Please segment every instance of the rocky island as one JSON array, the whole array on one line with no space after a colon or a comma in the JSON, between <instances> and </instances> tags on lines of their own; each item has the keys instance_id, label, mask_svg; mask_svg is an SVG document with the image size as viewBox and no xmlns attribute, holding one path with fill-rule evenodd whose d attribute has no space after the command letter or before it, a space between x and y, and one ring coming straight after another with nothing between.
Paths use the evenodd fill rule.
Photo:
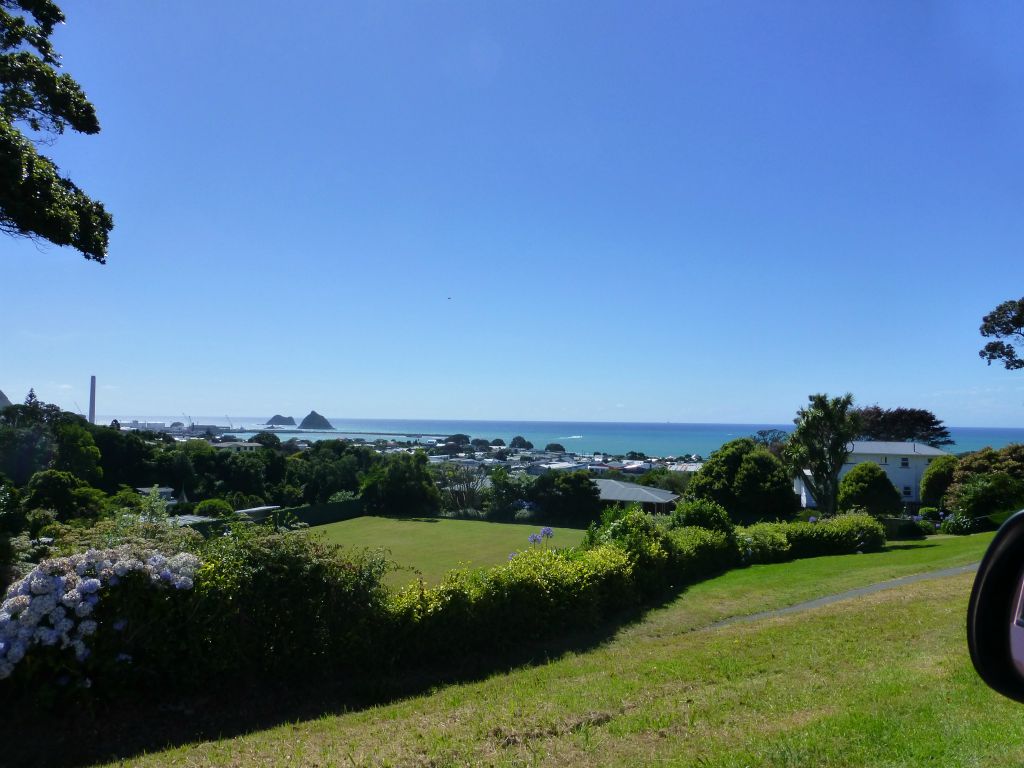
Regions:
<instances>
[{"instance_id":1,"label":"rocky island","mask_svg":"<svg viewBox=\"0 0 1024 768\"><path fill-rule=\"evenodd\" d=\"M313 410L300 422L299 429L322 430L333 430L334 428L327 419Z\"/></svg>"},{"instance_id":2,"label":"rocky island","mask_svg":"<svg viewBox=\"0 0 1024 768\"><path fill-rule=\"evenodd\" d=\"M295 426L296 423L293 417L276 414L265 423L266 426Z\"/></svg>"}]
</instances>

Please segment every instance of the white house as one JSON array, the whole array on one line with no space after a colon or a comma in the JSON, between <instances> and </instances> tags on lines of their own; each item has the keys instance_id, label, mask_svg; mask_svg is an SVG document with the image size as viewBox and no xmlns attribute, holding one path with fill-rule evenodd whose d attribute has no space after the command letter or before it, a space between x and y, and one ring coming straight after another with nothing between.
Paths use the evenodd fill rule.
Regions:
<instances>
[{"instance_id":1,"label":"white house","mask_svg":"<svg viewBox=\"0 0 1024 768\"><path fill-rule=\"evenodd\" d=\"M878 464L884 471L899 493L905 504L920 504L920 482L925 469L936 458L947 455L945 451L920 443L868 441L854 441L852 445L852 449L840 472L840 481L855 465L869 461ZM797 478L794 482L794 491L800 496L802 507L815 507L816 503L802 478Z\"/></svg>"}]
</instances>

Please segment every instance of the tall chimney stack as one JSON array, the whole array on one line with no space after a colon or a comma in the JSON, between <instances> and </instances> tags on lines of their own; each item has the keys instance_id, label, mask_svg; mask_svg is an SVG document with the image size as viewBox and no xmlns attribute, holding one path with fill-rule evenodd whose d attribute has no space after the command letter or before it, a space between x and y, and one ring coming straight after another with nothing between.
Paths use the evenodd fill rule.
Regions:
<instances>
[{"instance_id":1,"label":"tall chimney stack","mask_svg":"<svg viewBox=\"0 0 1024 768\"><path fill-rule=\"evenodd\" d=\"M96 402L96 375L91 375L90 390L89 413L88 419L90 424L95 424L95 418L96 414L95 410Z\"/></svg>"}]
</instances>

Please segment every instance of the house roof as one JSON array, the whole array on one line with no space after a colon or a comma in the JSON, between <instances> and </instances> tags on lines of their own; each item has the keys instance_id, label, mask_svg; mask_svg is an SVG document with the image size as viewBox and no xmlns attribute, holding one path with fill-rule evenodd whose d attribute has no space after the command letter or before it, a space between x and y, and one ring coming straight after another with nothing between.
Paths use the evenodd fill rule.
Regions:
<instances>
[{"instance_id":1,"label":"house roof","mask_svg":"<svg viewBox=\"0 0 1024 768\"><path fill-rule=\"evenodd\" d=\"M884 454L902 456L909 456L916 455L933 457L947 455L945 451L922 443L886 441L854 441L851 454Z\"/></svg>"},{"instance_id":2,"label":"house roof","mask_svg":"<svg viewBox=\"0 0 1024 768\"><path fill-rule=\"evenodd\" d=\"M664 504L673 502L678 499L678 495L661 489L610 479L596 479L592 481L599 489L601 501L622 502L634 502Z\"/></svg>"}]
</instances>

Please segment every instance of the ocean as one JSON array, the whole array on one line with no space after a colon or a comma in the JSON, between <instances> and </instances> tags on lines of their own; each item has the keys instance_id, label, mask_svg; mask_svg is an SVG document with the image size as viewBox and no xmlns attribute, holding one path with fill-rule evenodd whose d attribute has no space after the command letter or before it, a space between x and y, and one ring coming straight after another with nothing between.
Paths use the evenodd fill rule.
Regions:
<instances>
[{"instance_id":1,"label":"ocean","mask_svg":"<svg viewBox=\"0 0 1024 768\"><path fill-rule=\"evenodd\" d=\"M793 424L746 424L513 421L374 419L327 417L336 430L333 434L278 430L274 432L283 440L295 437L312 440L347 437L368 439L389 438L404 440L426 439L460 433L468 434L471 438L502 439L507 443L516 435L521 435L540 449L553 442L577 453L594 453L625 454L632 451L660 457L696 454L705 457L728 441L753 434L762 429L792 430ZM999 448L1011 443L1024 443L1024 428L948 427L955 444L945 449L953 453L977 450L987 446ZM257 429L269 416L230 418L235 429ZM227 418L223 417L194 417L194 423L226 425ZM177 419L156 417L134 417L142 421L171 423ZM117 417L123 423L128 424L133 417ZM115 417L102 417L105 424Z\"/></svg>"}]
</instances>

